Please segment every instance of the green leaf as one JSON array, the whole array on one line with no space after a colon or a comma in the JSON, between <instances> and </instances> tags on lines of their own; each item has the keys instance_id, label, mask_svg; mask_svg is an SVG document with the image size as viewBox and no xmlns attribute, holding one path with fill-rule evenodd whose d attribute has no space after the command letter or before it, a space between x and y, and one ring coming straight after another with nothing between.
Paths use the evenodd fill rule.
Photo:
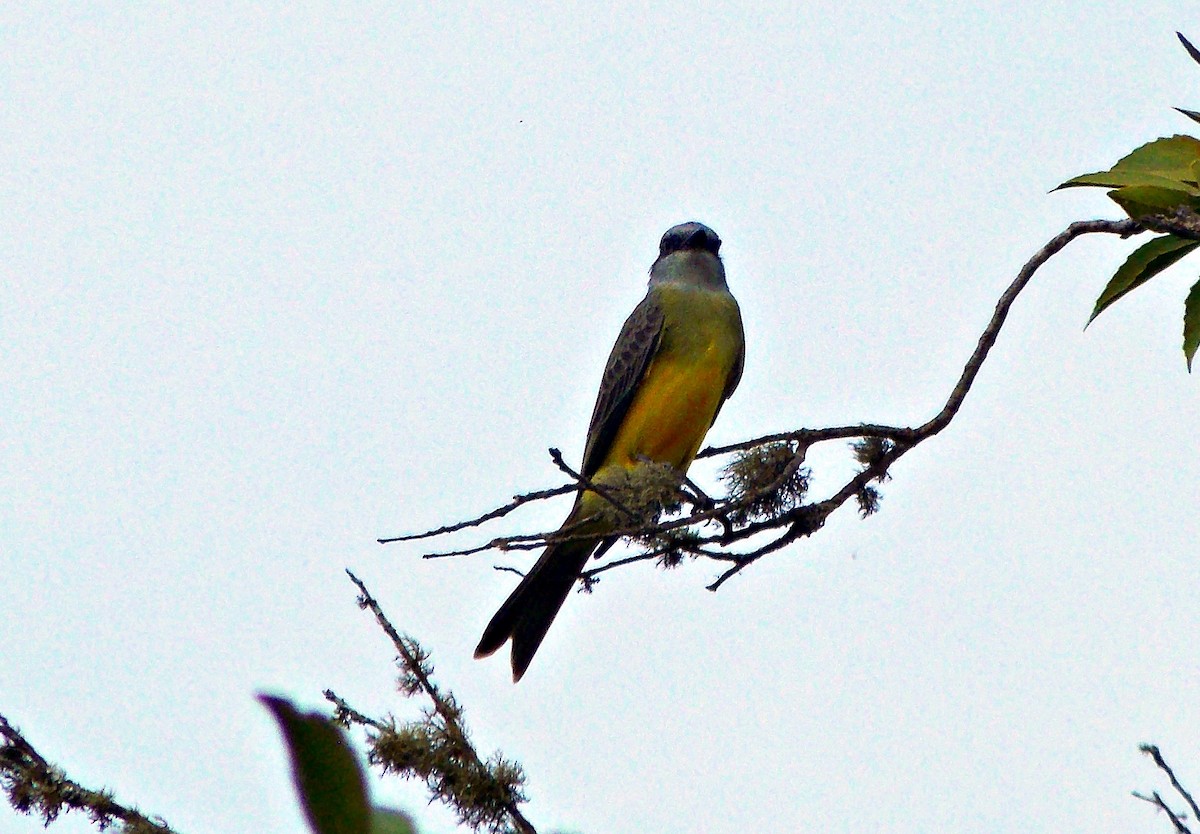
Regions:
<instances>
[{"instance_id":1,"label":"green leaf","mask_svg":"<svg viewBox=\"0 0 1200 834\"><path fill-rule=\"evenodd\" d=\"M1200 140L1187 135L1176 135L1168 138L1161 138L1140 147L1121 159L1108 171L1082 175L1068 180L1055 189L1077 186L1100 186L1114 188L1129 186L1154 186L1171 189L1184 190L1193 195L1200 195L1192 165L1200 158Z\"/></svg>"},{"instance_id":2,"label":"green leaf","mask_svg":"<svg viewBox=\"0 0 1200 834\"><path fill-rule=\"evenodd\" d=\"M1200 241L1191 240L1168 234L1155 238L1131 253L1109 282L1099 297L1088 321L1088 325L1102 312L1126 294L1135 289L1200 246Z\"/></svg>"},{"instance_id":3,"label":"green leaf","mask_svg":"<svg viewBox=\"0 0 1200 834\"><path fill-rule=\"evenodd\" d=\"M279 697L260 695L259 700L272 711L281 728L290 753L294 779L312 831L316 834L371 834L371 815L363 774L357 758L339 727L319 713L302 714L287 700Z\"/></svg>"},{"instance_id":4,"label":"green leaf","mask_svg":"<svg viewBox=\"0 0 1200 834\"><path fill-rule=\"evenodd\" d=\"M371 834L416 834L416 829L411 819L405 814L396 810L376 807L373 811Z\"/></svg>"},{"instance_id":5,"label":"green leaf","mask_svg":"<svg viewBox=\"0 0 1200 834\"><path fill-rule=\"evenodd\" d=\"M1109 192L1109 196L1134 220L1145 216L1171 213L1180 206L1186 206L1194 208L1200 207L1200 198L1194 197L1185 191L1155 186L1128 186Z\"/></svg>"},{"instance_id":6,"label":"green leaf","mask_svg":"<svg viewBox=\"0 0 1200 834\"><path fill-rule=\"evenodd\" d=\"M1196 282L1191 288L1185 302L1184 319L1183 348L1190 373L1192 369L1192 363L1200 343L1200 282Z\"/></svg>"},{"instance_id":7,"label":"green leaf","mask_svg":"<svg viewBox=\"0 0 1200 834\"><path fill-rule=\"evenodd\" d=\"M1118 172L1114 170L1081 175L1063 183L1051 190L1059 190L1071 187L1084 186L1115 188L1130 186L1143 186L1170 189L1178 189L1182 187L1190 193L1198 192L1180 181L1157 174L1132 171Z\"/></svg>"}]
</instances>

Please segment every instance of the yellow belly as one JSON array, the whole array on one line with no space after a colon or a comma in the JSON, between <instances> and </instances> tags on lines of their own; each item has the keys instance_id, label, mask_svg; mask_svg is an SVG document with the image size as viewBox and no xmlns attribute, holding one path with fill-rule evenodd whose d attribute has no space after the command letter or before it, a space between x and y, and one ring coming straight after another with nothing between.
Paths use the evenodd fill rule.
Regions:
<instances>
[{"instance_id":1,"label":"yellow belly","mask_svg":"<svg viewBox=\"0 0 1200 834\"><path fill-rule=\"evenodd\" d=\"M695 457L721 405L733 370L740 360L743 342L740 318L735 301L728 294L668 286L654 288L665 317L656 352L643 375L604 458L591 477L598 483L621 481L619 476L648 460L667 463L684 473ZM584 493L571 518L577 521L599 510L600 497L591 491Z\"/></svg>"},{"instance_id":2,"label":"yellow belly","mask_svg":"<svg viewBox=\"0 0 1200 834\"><path fill-rule=\"evenodd\" d=\"M722 396L732 361L724 347L714 340L701 354L689 356L660 355L651 362L600 470L616 465L629 469L644 459L668 463L685 471L695 456L713 420Z\"/></svg>"}]
</instances>

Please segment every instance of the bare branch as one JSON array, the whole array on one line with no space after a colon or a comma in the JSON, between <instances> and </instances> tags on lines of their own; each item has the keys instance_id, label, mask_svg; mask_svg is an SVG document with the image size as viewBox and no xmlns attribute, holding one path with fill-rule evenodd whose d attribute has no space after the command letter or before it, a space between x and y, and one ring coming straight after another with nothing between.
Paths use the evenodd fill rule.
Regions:
<instances>
[{"instance_id":1,"label":"bare branch","mask_svg":"<svg viewBox=\"0 0 1200 834\"><path fill-rule=\"evenodd\" d=\"M1135 791L1131 793L1134 797L1154 805L1166 814L1171 821L1177 834L1192 834L1191 830L1182 820L1165 802L1156 790L1150 797Z\"/></svg>"},{"instance_id":2,"label":"bare branch","mask_svg":"<svg viewBox=\"0 0 1200 834\"><path fill-rule=\"evenodd\" d=\"M580 577L586 584L600 574L619 567L636 562L652 560L661 557L666 552L663 548L650 551L643 551L630 556L612 560L592 569L583 571Z\"/></svg>"},{"instance_id":3,"label":"bare branch","mask_svg":"<svg viewBox=\"0 0 1200 834\"><path fill-rule=\"evenodd\" d=\"M381 544L417 540L447 534L471 527L479 526L487 522L504 516L526 503L566 494L574 490L573 486L568 485L537 491L516 496L510 503L465 521L414 534L409 534L396 537L376 539Z\"/></svg>"},{"instance_id":4,"label":"bare branch","mask_svg":"<svg viewBox=\"0 0 1200 834\"><path fill-rule=\"evenodd\" d=\"M387 725L383 722L369 717L355 709L330 689L325 689L322 695L335 706L333 720L347 728L354 724L372 728L378 730L387 730Z\"/></svg>"},{"instance_id":5,"label":"bare branch","mask_svg":"<svg viewBox=\"0 0 1200 834\"><path fill-rule=\"evenodd\" d=\"M627 518L634 518L635 514L612 495L610 491L604 487L593 482L567 465L560 450L552 447L548 451L553 461L560 470L576 481L577 487L580 491L587 490L594 492L605 500Z\"/></svg>"},{"instance_id":6,"label":"bare branch","mask_svg":"<svg viewBox=\"0 0 1200 834\"><path fill-rule=\"evenodd\" d=\"M705 448L697 455L697 459L738 451L742 451L773 442L795 441L808 448L820 442L867 437L879 437L893 440L898 442L911 441L915 435L915 429L875 424L860 424L852 426L841 426L818 429L801 429L767 435L723 446Z\"/></svg>"},{"instance_id":7,"label":"bare branch","mask_svg":"<svg viewBox=\"0 0 1200 834\"><path fill-rule=\"evenodd\" d=\"M1177 778L1173 770L1165 760L1157 746L1150 744L1142 744L1139 749L1151 757L1158 768L1166 774L1172 786L1184 800L1190 810L1193 819L1200 819L1200 807L1194 797L1183 786ZM1157 805L1170 816L1178 832L1191 832L1181 821L1185 815L1178 815L1169 808L1156 791L1150 798L1135 792L1134 796Z\"/></svg>"},{"instance_id":8,"label":"bare branch","mask_svg":"<svg viewBox=\"0 0 1200 834\"><path fill-rule=\"evenodd\" d=\"M1116 234L1124 238L1146 230L1139 222L1127 219L1119 221L1100 220L1080 221L1070 224L1068 228L1045 244L1022 268L1015 279L1001 296L994 311L946 404L934 418L917 429L913 444L939 432L950 423L964 400L990 350L994 345L1013 303L1040 267L1075 238L1092 233Z\"/></svg>"}]
</instances>

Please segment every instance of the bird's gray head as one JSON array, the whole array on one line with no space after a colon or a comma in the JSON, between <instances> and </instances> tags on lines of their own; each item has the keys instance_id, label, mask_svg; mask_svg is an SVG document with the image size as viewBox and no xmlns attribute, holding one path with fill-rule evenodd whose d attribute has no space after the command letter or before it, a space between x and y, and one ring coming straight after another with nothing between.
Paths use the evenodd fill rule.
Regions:
<instances>
[{"instance_id":1,"label":"bird's gray head","mask_svg":"<svg viewBox=\"0 0 1200 834\"><path fill-rule=\"evenodd\" d=\"M717 255L722 241L713 230L701 223L693 221L674 226L665 233L661 239L659 257L661 258L673 252L688 249L697 249L709 251L712 255Z\"/></svg>"},{"instance_id":2,"label":"bird's gray head","mask_svg":"<svg viewBox=\"0 0 1200 834\"><path fill-rule=\"evenodd\" d=\"M650 283L677 282L712 288L726 288L724 269L718 253L721 245L721 240L713 230L701 223L693 221L674 226L665 233L660 242L659 254L650 271Z\"/></svg>"}]
</instances>

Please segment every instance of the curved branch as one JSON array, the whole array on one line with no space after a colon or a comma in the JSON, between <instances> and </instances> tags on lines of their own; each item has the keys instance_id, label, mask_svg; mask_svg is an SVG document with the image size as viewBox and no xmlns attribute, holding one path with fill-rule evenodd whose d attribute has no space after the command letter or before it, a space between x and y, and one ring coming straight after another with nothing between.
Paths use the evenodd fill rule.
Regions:
<instances>
[{"instance_id":1,"label":"curved branch","mask_svg":"<svg viewBox=\"0 0 1200 834\"><path fill-rule=\"evenodd\" d=\"M914 447L945 429L956 416L997 339L1015 301L1040 267L1077 237L1093 233L1114 234L1124 238L1155 228L1153 222L1126 219L1077 221L1052 238L1027 261L997 301L995 309L943 406L931 419L914 428L869 423L773 433L727 445L703 449L697 458L744 452L775 443L795 444L791 458L767 486L709 503L700 502L692 513L651 524L614 530L611 536L637 538L653 548L643 553L615 560L585 572L582 577L589 588L604 571L635 562L682 552L731 564L708 586L711 591L759 559L819 530L829 515L856 497L864 516L874 511L879 496L871 484L888 479L890 467ZM822 442L851 439L878 440L877 449L859 472L825 500L780 508L764 519L754 508L764 498L777 494L798 471L810 446ZM425 538L481 524L532 500L595 487L568 467L552 449L556 465L574 479L574 484L521 496L511 503L470 521L387 541ZM466 555L484 550L536 549L551 543L586 537L569 527L547 534L500 537L478 547L427 556ZM723 526L719 534L682 540L670 539L673 532L717 521ZM714 545L723 548L774 532L773 538L749 551L716 553L699 545Z\"/></svg>"},{"instance_id":2,"label":"curved branch","mask_svg":"<svg viewBox=\"0 0 1200 834\"><path fill-rule=\"evenodd\" d=\"M1085 234L1096 233L1116 234L1124 238L1146 230L1138 221L1128 220L1119 221L1097 220L1074 222L1044 245L1022 268L1015 279L1000 297L994 311L946 404L936 416L916 430L917 437L914 443L939 432L949 424L959 409L996 340L1013 304L1038 269L1051 257L1073 240Z\"/></svg>"}]
</instances>

